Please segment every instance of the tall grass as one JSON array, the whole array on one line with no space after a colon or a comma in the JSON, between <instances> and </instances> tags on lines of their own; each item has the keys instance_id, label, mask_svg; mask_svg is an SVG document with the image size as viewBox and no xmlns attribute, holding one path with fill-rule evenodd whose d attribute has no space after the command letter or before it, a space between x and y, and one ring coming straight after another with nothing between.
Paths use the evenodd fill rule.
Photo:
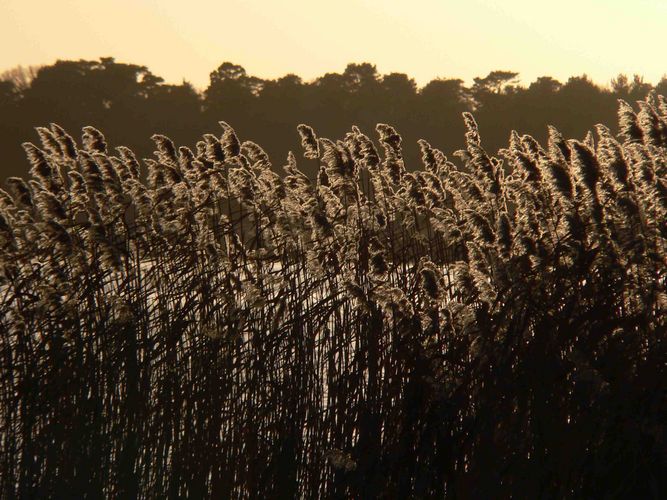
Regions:
<instances>
[{"instance_id":1,"label":"tall grass","mask_svg":"<svg viewBox=\"0 0 667 500\"><path fill-rule=\"evenodd\" d=\"M402 158L400 135L388 125L378 124L379 146L355 127L340 141L318 138L310 126L299 126L306 160L320 165L317 180L304 176L291 153L280 176L258 144L240 141L231 127L222 121L222 135L206 134L193 151L155 134L156 157L139 162L127 147L110 151L102 133L86 126L80 146L58 125L37 129L42 145L25 144L31 179L10 178L0 196L1 293L0 306L0 489L2 497L79 498L322 498L437 498L659 496L667 494L666 385L667 100L651 95L636 112L625 102L619 108L620 137L601 125L582 141L566 140L552 127L547 146L513 132L508 147L493 157L483 150L474 117L465 113L467 149L457 152L458 165L422 140L423 169L407 170Z\"/></svg>"}]
</instances>

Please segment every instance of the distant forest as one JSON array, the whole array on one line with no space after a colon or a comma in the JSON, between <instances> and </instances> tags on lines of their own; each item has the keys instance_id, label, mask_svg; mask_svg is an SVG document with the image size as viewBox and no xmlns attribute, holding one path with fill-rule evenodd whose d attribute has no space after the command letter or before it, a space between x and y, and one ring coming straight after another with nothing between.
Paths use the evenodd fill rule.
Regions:
<instances>
[{"instance_id":1,"label":"distant forest","mask_svg":"<svg viewBox=\"0 0 667 500\"><path fill-rule=\"evenodd\" d=\"M232 125L242 139L250 136L264 146L274 163L280 165L289 150L299 150L298 123L308 123L323 136L339 137L354 124L369 135L378 121L391 124L402 134L406 145L404 153L408 168L418 160L417 139L425 139L448 154L464 146L465 127L460 113L472 110L483 134L485 148L494 151L506 144L511 130L531 135L541 142L546 141L547 125L555 125L565 137L582 137L597 123L615 123L616 99L642 100L653 87L660 94L667 95L667 76L654 87L639 76L632 78L620 75L603 88L584 76L570 77L565 84L545 75L526 86L519 84L519 73L495 70L484 77L475 78L473 86L467 87L460 78L436 78L421 88L407 74L395 73L381 75L372 63L349 64L343 73L328 73L308 83L293 73L271 81L248 75L242 66L226 62L211 73L209 86L201 92L185 81L180 85L167 84L145 66L119 63L112 58L102 58L98 61L59 61L52 65L38 68L16 68L0 75L0 178L26 174L28 166L20 143L37 139L34 127L54 122L73 132L87 125L94 126L116 141L113 146L126 145L142 156L150 156L154 147L149 138L155 131L169 136L179 145L191 146L204 133L218 130L217 122L222 119Z\"/></svg>"}]
</instances>

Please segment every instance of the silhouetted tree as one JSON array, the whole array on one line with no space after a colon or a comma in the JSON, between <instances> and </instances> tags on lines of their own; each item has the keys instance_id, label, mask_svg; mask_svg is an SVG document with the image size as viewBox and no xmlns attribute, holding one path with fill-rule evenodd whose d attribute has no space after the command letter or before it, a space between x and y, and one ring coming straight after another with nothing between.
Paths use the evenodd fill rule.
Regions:
<instances>
[{"instance_id":1,"label":"silhouetted tree","mask_svg":"<svg viewBox=\"0 0 667 500\"><path fill-rule=\"evenodd\" d=\"M510 129L514 129L523 134L529 134L540 141L547 141L547 124L555 124L559 121L558 116L559 110L558 97L562 84L550 76L543 76L538 78L526 88L520 87L513 87L511 97L513 104L512 110L506 110L511 118L511 124L505 128L503 136L497 139L502 140L507 140Z\"/></svg>"},{"instance_id":2,"label":"silhouetted tree","mask_svg":"<svg viewBox=\"0 0 667 500\"><path fill-rule=\"evenodd\" d=\"M244 68L241 66L226 62L210 74L210 83L205 92L205 103L208 110L214 110L232 113L235 113L247 106L249 102L253 101L259 93L262 86L262 81L255 77L248 76Z\"/></svg>"},{"instance_id":3,"label":"silhouetted tree","mask_svg":"<svg viewBox=\"0 0 667 500\"><path fill-rule=\"evenodd\" d=\"M564 135L582 138L597 123L613 123L615 119L614 96L608 91L593 83L586 74L579 77L572 77L563 85L558 94L559 113L555 124Z\"/></svg>"},{"instance_id":4,"label":"silhouetted tree","mask_svg":"<svg viewBox=\"0 0 667 500\"><path fill-rule=\"evenodd\" d=\"M495 94L501 94L507 87L518 83L518 73L514 72L497 70L490 72L485 78L474 78L473 92L480 97L490 93Z\"/></svg>"},{"instance_id":5,"label":"silhouetted tree","mask_svg":"<svg viewBox=\"0 0 667 500\"><path fill-rule=\"evenodd\" d=\"M2 176L23 175L24 152L19 144L34 138L34 125L56 121L71 131L90 124L104 130L119 143L126 144L142 156L150 155L154 147L143 139L157 131L168 135L178 142L192 145L196 138L207 132L220 133L217 122L223 120L233 125L240 137L252 137L264 146L277 166L282 163L288 150L299 149L299 137L293 132L299 123L309 123L324 136L342 136L353 123L372 136L377 122L390 123L403 132L405 148L403 152L408 169L417 163L421 155L416 145L416 139L424 138L447 153L461 148L464 129L461 112L474 110L487 147L493 150L505 145L511 129L532 135L540 141L546 140L547 124L555 125L567 136L581 137L598 122L615 123L614 100L620 98L630 101L642 99L652 87L640 77L617 76L608 89L596 85L586 76L570 78L564 85L549 76L540 77L526 87L518 84L518 72L496 70L475 79L470 89L459 79L435 79L420 89L408 75L396 73L380 76L375 65L366 62L349 64L342 73L330 72L308 83L293 74L269 81L249 75L242 66L226 61L211 73L209 86L200 94L189 84L169 85L144 66L116 62L112 57L96 61L62 61L40 68L15 68L0 74L0 151L3 155ZM667 77L655 86L658 93L667 94ZM303 166L310 176L318 167L312 162Z\"/></svg>"},{"instance_id":6,"label":"silhouetted tree","mask_svg":"<svg viewBox=\"0 0 667 500\"><path fill-rule=\"evenodd\" d=\"M202 98L190 83L184 81L181 85L158 85L151 92L151 97L147 101L148 108L147 117L151 123L154 130L171 137L177 142L185 144L193 144L208 128L202 119Z\"/></svg>"},{"instance_id":7,"label":"silhouetted tree","mask_svg":"<svg viewBox=\"0 0 667 500\"><path fill-rule=\"evenodd\" d=\"M559 81L551 77L547 76L543 76L537 78L534 82L529 85L528 90L530 92L537 97L548 98L556 93L561 89L562 85Z\"/></svg>"},{"instance_id":8,"label":"silhouetted tree","mask_svg":"<svg viewBox=\"0 0 667 500\"><path fill-rule=\"evenodd\" d=\"M345 89L347 96L347 105L345 109L349 117L351 118L358 124L365 127L372 127L377 123L378 115L381 111L382 105L380 93L381 87L379 76L375 65L367 63L349 64L342 75L344 80Z\"/></svg>"},{"instance_id":9,"label":"silhouetted tree","mask_svg":"<svg viewBox=\"0 0 667 500\"><path fill-rule=\"evenodd\" d=\"M309 88L298 75L289 74L277 79L264 81L258 97L257 106L258 112L256 121L253 125L252 133L254 137L263 137L262 145L273 160L278 164L284 160L287 150L299 150L299 135L294 133L298 124L310 122L312 115L309 111L310 102L309 96Z\"/></svg>"},{"instance_id":10,"label":"silhouetted tree","mask_svg":"<svg viewBox=\"0 0 667 500\"><path fill-rule=\"evenodd\" d=\"M496 149L505 143L511 129L509 117L517 114L517 97L519 90L515 86L518 80L518 73L507 71L493 71L483 78L475 78L471 91L476 112L476 118L485 138L485 147ZM499 124L499 116L504 118Z\"/></svg>"},{"instance_id":11,"label":"silhouetted tree","mask_svg":"<svg viewBox=\"0 0 667 500\"><path fill-rule=\"evenodd\" d=\"M655 90L657 94L665 96L667 96L667 76L663 76L656 86L655 85Z\"/></svg>"},{"instance_id":12,"label":"silhouetted tree","mask_svg":"<svg viewBox=\"0 0 667 500\"><path fill-rule=\"evenodd\" d=\"M426 84L419 92L418 122L422 124L424 138L428 140L433 144L449 153L462 147L462 139L464 131L464 123L460 118L462 112L469 110L472 106L470 94L462 79L435 79Z\"/></svg>"},{"instance_id":13,"label":"silhouetted tree","mask_svg":"<svg viewBox=\"0 0 667 500\"><path fill-rule=\"evenodd\" d=\"M642 76L635 74L631 82L625 74L619 74L616 78L611 80L611 89L618 97L627 101L634 101L643 99L652 88L650 84L644 82Z\"/></svg>"},{"instance_id":14,"label":"silhouetted tree","mask_svg":"<svg viewBox=\"0 0 667 500\"><path fill-rule=\"evenodd\" d=\"M4 109L12 105L16 104L20 97L20 93L13 81L5 80L0 80L0 109L6 112L8 110Z\"/></svg>"},{"instance_id":15,"label":"silhouetted tree","mask_svg":"<svg viewBox=\"0 0 667 500\"><path fill-rule=\"evenodd\" d=\"M397 117L401 114L403 114L413 106L417 98L417 85L414 79L408 77L408 75L401 73L391 73L383 76L380 83L380 87L382 94L382 99L386 112L393 116Z\"/></svg>"},{"instance_id":16,"label":"silhouetted tree","mask_svg":"<svg viewBox=\"0 0 667 500\"><path fill-rule=\"evenodd\" d=\"M20 65L0 73L0 81L9 81L13 83L18 91L21 92L27 89L37 74L40 67L38 66L31 66L25 67Z\"/></svg>"}]
</instances>

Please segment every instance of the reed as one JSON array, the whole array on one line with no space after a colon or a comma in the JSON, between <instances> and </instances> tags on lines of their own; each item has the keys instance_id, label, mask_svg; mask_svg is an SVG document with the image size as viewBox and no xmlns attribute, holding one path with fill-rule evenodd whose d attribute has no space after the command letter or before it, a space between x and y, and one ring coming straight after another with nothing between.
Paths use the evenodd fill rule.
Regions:
<instances>
[{"instance_id":1,"label":"reed","mask_svg":"<svg viewBox=\"0 0 667 500\"><path fill-rule=\"evenodd\" d=\"M666 429L667 109L664 98L649 95L637 114L627 102L620 105L618 139L603 125L583 141L567 141L552 127L547 146L513 132L508 148L493 156L484 151L474 118L465 113L467 149L457 152L458 165L422 140L423 169L405 169L399 133L385 123L377 126L380 148L355 126L341 141L320 138L306 125L298 126L306 158L321 165L317 180L304 176L291 153L280 175L257 143L239 140L231 126L221 121L222 135L206 134L193 151L155 134L156 157L139 162L128 148L111 149L100 131L85 126L80 147L59 125L36 129L42 145L24 144L30 165L29 180L10 178L0 197L0 489L2 498L323 498L435 498L659 496L666 494Z\"/></svg>"}]
</instances>

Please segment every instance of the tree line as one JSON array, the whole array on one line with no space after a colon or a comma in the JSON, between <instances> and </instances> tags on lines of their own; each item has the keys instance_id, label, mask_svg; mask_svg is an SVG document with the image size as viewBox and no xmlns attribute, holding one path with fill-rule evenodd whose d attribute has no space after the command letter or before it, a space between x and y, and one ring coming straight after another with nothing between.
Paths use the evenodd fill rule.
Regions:
<instances>
[{"instance_id":1,"label":"tree line","mask_svg":"<svg viewBox=\"0 0 667 500\"><path fill-rule=\"evenodd\" d=\"M597 123L615 123L616 99L641 100L653 88L660 94L667 94L667 76L654 87L636 75L633 79L621 74L605 87L596 84L585 75L572 77L563 83L549 76L540 77L528 85L520 85L516 71L494 71L466 86L463 80L455 78L437 78L420 88L412 78L402 73L380 74L374 64L349 64L342 73L328 73L308 83L294 73L272 80L250 76L242 66L226 62L211 73L209 86L201 92L185 81L179 85L168 84L145 66L115 62L114 58L102 58L98 61L61 61L38 68L16 68L0 75L0 153L4 159L0 174L2 178L25 174L25 161L21 143L35 140L35 125L55 122L72 131L91 124L115 139L117 145L127 145L142 156L150 156L153 146L144 139L157 131L173 138L177 143L193 145L202 134L213 131L220 119L232 124L241 137L254 137L263 145L275 163L283 162L288 151L300 148L296 127L300 123L309 123L326 136L341 136L353 124L370 133L378 122L390 123L402 132L408 146L404 152L407 165L416 164L420 155L415 142L421 137L448 153L462 148L465 129L460 113L473 110L485 139L485 146L494 151L505 144L512 130L531 135L542 142L547 138L547 125L554 125L567 137L582 137Z\"/></svg>"}]
</instances>

